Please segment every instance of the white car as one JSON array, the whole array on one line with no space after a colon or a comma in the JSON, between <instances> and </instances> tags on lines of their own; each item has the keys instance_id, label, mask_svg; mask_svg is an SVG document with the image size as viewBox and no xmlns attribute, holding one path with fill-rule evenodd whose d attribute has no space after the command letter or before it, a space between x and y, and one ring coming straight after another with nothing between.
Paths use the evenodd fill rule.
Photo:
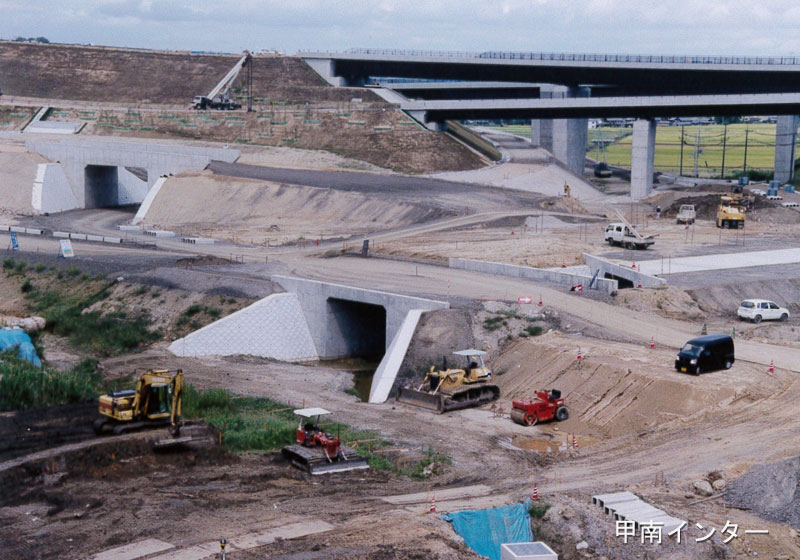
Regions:
<instances>
[{"instance_id":1,"label":"white car","mask_svg":"<svg viewBox=\"0 0 800 560\"><path fill-rule=\"evenodd\" d=\"M737 311L738 318L750 320L758 324L763 320L779 320L783 322L789 319L790 314L788 309L780 307L775 303L771 301L758 299L751 299L742 301Z\"/></svg>"}]
</instances>

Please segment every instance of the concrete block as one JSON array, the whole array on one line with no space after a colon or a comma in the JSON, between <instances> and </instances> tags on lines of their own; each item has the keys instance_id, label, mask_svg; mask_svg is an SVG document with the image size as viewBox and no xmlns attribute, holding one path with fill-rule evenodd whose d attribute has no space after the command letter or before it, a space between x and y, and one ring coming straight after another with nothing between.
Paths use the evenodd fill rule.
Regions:
<instances>
[{"instance_id":1,"label":"concrete block","mask_svg":"<svg viewBox=\"0 0 800 560\"><path fill-rule=\"evenodd\" d=\"M22 233L26 233L26 228L19 226L10 226L9 231L10 229L10 232Z\"/></svg>"},{"instance_id":2,"label":"concrete block","mask_svg":"<svg viewBox=\"0 0 800 560\"><path fill-rule=\"evenodd\" d=\"M121 238L103 236L102 241L106 243L110 243L117 244L123 243Z\"/></svg>"},{"instance_id":3,"label":"concrete block","mask_svg":"<svg viewBox=\"0 0 800 560\"><path fill-rule=\"evenodd\" d=\"M44 234L44 230L33 228L25 228L25 233L32 235L38 235L40 236Z\"/></svg>"},{"instance_id":4,"label":"concrete block","mask_svg":"<svg viewBox=\"0 0 800 560\"><path fill-rule=\"evenodd\" d=\"M170 352L178 356L234 355L238 354L259 356L283 361L294 362L315 361L318 356L310 331L298 299L295 294L280 293L271 295L249 306L200 329L172 343L169 347Z\"/></svg>"},{"instance_id":5,"label":"concrete block","mask_svg":"<svg viewBox=\"0 0 800 560\"><path fill-rule=\"evenodd\" d=\"M406 353L423 310L413 309L408 312L401 326L374 374L369 397L369 403L384 403L388 397Z\"/></svg>"},{"instance_id":6,"label":"concrete block","mask_svg":"<svg viewBox=\"0 0 800 560\"><path fill-rule=\"evenodd\" d=\"M606 505L629 501L639 500L639 497L629 491L620 492L597 495L592 497L592 503L601 507L606 507Z\"/></svg>"},{"instance_id":7,"label":"concrete block","mask_svg":"<svg viewBox=\"0 0 800 560\"><path fill-rule=\"evenodd\" d=\"M192 244L207 245L214 244L214 239L210 238L198 237L192 237L188 238L181 238L182 243Z\"/></svg>"},{"instance_id":8,"label":"concrete block","mask_svg":"<svg viewBox=\"0 0 800 560\"><path fill-rule=\"evenodd\" d=\"M87 238L86 234L72 233L69 234L70 239L77 240L86 240Z\"/></svg>"},{"instance_id":9,"label":"concrete block","mask_svg":"<svg viewBox=\"0 0 800 560\"><path fill-rule=\"evenodd\" d=\"M97 235L87 234L86 237L87 241L102 242L103 240L103 236Z\"/></svg>"},{"instance_id":10,"label":"concrete block","mask_svg":"<svg viewBox=\"0 0 800 560\"><path fill-rule=\"evenodd\" d=\"M159 552L174 548L174 545L157 539L148 539L113 548L96 554L90 557L90 560L133 560Z\"/></svg>"},{"instance_id":11,"label":"concrete block","mask_svg":"<svg viewBox=\"0 0 800 560\"><path fill-rule=\"evenodd\" d=\"M141 227L137 225L118 225L117 227L120 231L124 231L141 232Z\"/></svg>"},{"instance_id":12,"label":"concrete block","mask_svg":"<svg viewBox=\"0 0 800 560\"><path fill-rule=\"evenodd\" d=\"M10 230L10 226L6 225L0 225L0 231L5 232L11 231Z\"/></svg>"},{"instance_id":13,"label":"concrete block","mask_svg":"<svg viewBox=\"0 0 800 560\"><path fill-rule=\"evenodd\" d=\"M66 232L54 231L53 236L57 238L69 238L70 234L71 233Z\"/></svg>"},{"instance_id":14,"label":"concrete block","mask_svg":"<svg viewBox=\"0 0 800 560\"><path fill-rule=\"evenodd\" d=\"M167 238L176 236L175 232L167 230L145 230L143 233L146 235L158 238Z\"/></svg>"}]
</instances>

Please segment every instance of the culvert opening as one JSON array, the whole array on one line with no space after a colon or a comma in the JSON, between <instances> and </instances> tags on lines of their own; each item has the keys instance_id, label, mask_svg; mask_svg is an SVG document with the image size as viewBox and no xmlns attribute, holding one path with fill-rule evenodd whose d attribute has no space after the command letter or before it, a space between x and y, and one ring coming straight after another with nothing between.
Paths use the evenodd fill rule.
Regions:
<instances>
[{"instance_id":1,"label":"culvert opening","mask_svg":"<svg viewBox=\"0 0 800 560\"><path fill-rule=\"evenodd\" d=\"M119 203L119 193L118 170L117 166L87 165L85 169L85 208L99 208L117 206Z\"/></svg>"},{"instance_id":2,"label":"culvert opening","mask_svg":"<svg viewBox=\"0 0 800 560\"><path fill-rule=\"evenodd\" d=\"M618 289L622 289L633 288L634 286L633 281L608 273L607 272L604 276L605 279L613 280L617 280L618 284Z\"/></svg>"},{"instance_id":3,"label":"culvert opening","mask_svg":"<svg viewBox=\"0 0 800 560\"><path fill-rule=\"evenodd\" d=\"M386 352L386 310L383 306L334 298L328 298L328 306L333 328L341 338L340 358L337 362L353 373L353 393L364 401L368 400L374 372Z\"/></svg>"}]
</instances>

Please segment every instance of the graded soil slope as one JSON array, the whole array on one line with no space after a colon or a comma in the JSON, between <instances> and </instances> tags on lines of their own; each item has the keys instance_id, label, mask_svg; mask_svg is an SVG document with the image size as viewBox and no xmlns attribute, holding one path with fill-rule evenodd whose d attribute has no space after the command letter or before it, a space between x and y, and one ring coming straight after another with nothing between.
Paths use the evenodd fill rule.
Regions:
<instances>
[{"instance_id":1,"label":"graded soil slope","mask_svg":"<svg viewBox=\"0 0 800 560\"><path fill-rule=\"evenodd\" d=\"M194 96L208 93L239 59L242 55L194 55L184 52L168 52L122 49L118 48L36 44L0 41L0 73L3 77L3 93L7 95L58 99L132 103L148 103L188 105ZM350 90L331 87L299 58L286 56L255 57L253 68L254 97L290 103L319 101L346 102L355 96L371 102L379 100L370 92L359 90L357 96Z\"/></svg>"},{"instance_id":2,"label":"graded soil slope","mask_svg":"<svg viewBox=\"0 0 800 560\"><path fill-rule=\"evenodd\" d=\"M381 196L370 196L361 193L218 176L205 171L196 173L187 173L170 179L164 184L145 217L144 224L174 229L217 238L231 239L260 244L266 243L281 244L301 239L344 237L421 222L449 215L447 211L421 203L393 201Z\"/></svg>"}]
</instances>

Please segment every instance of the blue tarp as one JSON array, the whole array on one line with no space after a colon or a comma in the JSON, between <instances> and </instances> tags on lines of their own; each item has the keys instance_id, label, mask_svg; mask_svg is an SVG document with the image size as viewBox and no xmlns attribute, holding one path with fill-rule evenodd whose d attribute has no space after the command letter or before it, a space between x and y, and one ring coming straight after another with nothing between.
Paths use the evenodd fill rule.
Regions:
<instances>
[{"instance_id":1,"label":"blue tarp","mask_svg":"<svg viewBox=\"0 0 800 560\"><path fill-rule=\"evenodd\" d=\"M441 516L445 520L451 522L456 533L462 537L467 545L477 553L493 560L500 560L500 545L504 543L529 542L533 540L529 514L530 500L526 500L523 504L504 506L482 510L468 510L451 513Z\"/></svg>"},{"instance_id":2,"label":"blue tarp","mask_svg":"<svg viewBox=\"0 0 800 560\"><path fill-rule=\"evenodd\" d=\"M29 361L38 367L41 367L41 362L38 356L30 338L22 329L14 328L15 329L2 328L0 331L0 352L16 348L18 356L22 359Z\"/></svg>"}]
</instances>

